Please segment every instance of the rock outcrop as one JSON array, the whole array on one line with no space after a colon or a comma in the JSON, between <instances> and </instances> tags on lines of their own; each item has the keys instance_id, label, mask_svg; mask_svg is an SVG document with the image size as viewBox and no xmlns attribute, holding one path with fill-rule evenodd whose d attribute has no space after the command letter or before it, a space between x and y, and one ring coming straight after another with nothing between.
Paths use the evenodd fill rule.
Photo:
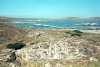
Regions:
<instances>
[{"instance_id":1,"label":"rock outcrop","mask_svg":"<svg viewBox=\"0 0 100 67\"><path fill-rule=\"evenodd\" d=\"M4 66L4 67L18 67L18 66L16 66L17 65L10 62L12 62L16 60L16 54L15 54L15 51L10 49L5 49L0 51L0 62L2 64L2 66ZM11 63L11 64L10 63ZM13 65L12 64L13 64Z\"/></svg>"},{"instance_id":2,"label":"rock outcrop","mask_svg":"<svg viewBox=\"0 0 100 67\"><path fill-rule=\"evenodd\" d=\"M16 60L16 56L15 51L8 49L3 49L5 50L1 50L0 57L1 62L8 62Z\"/></svg>"}]
</instances>

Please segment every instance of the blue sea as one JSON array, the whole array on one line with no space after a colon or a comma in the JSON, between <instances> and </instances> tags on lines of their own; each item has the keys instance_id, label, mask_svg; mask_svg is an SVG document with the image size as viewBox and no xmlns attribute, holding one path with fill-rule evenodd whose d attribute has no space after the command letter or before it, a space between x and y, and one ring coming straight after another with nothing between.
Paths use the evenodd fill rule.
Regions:
<instances>
[{"instance_id":1,"label":"blue sea","mask_svg":"<svg viewBox=\"0 0 100 67\"><path fill-rule=\"evenodd\" d=\"M69 28L82 29L90 29L99 28L100 30L100 25L100 21L96 21L82 20L68 20L64 21L59 21L45 22L29 22L25 23L27 22L23 23L25 22L17 23L9 23L15 26L19 26L23 27L23 26L27 27L31 27L42 28L46 28L59 27ZM77 25L82 23L94 23L99 24L98 26L89 26L79 25ZM47 27L43 26L45 27L38 26L34 26L34 24L48 25L51 27ZM17 22L17 21L16 20L16 22Z\"/></svg>"}]
</instances>

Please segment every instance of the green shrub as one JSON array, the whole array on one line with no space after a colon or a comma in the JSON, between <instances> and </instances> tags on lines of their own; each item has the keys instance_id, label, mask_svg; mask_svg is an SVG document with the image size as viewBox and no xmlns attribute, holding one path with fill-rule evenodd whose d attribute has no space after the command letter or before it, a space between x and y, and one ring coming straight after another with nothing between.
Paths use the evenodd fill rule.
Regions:
<instances>
[{"instance_id":1,"label":"green shrub","mask_svg":"<svg viewBox=\"0 0 100 67\"><path fill-rule=\"evenodd\" d=\"M74 34L71 34L71 36L81 36L81 34L76 34L78 33Z\"/></svg>"},{"instance_id":2,"label":"green shrub","mask_svg":"<svg viewBox=\"0 0 100 67\"><path fill-rule=\"evenodd\" d=\"M13 44L9 44L8 43L7 48L12 49L16 49L14 50L20 49L26 45L23 43L15 43Z\"/></svg>"},{"instance_id":3,"label":"green shrub","mask_svg":"<svg viewBox=\"0 0 100 67\"><path fill-rule=\"evenodd\" d=\"M72 30L74 31L64 32L71 35L72 36L81 36L83 32L82 32L78 30Z\"/></svg>"}]
</instances>

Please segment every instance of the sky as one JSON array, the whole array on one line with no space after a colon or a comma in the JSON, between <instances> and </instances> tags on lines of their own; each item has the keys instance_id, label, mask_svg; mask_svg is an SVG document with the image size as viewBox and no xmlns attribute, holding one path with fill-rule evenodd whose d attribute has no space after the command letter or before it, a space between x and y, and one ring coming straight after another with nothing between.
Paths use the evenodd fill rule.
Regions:
<instances>
[{"instance_id":1,"label":"sky","mask_svg":"<svg viewBox=\"0 0 100 67\"><path fill-rule=\"evenodd\" d=\"M100 0L0 0L0 16L13 17L19 17L34 18L58 18L73 17L79 17L83 18L92 17L100 17Z\"/></svg>"}]
</instances>

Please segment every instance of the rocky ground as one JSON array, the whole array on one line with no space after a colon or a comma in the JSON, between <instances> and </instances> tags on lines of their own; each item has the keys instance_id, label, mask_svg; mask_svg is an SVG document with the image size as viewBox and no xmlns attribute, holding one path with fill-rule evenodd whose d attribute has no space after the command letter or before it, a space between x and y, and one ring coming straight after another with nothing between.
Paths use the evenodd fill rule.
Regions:
<instances>
[{"instance_id":1,"label":"rocky ground","mask_svg":"<svg viewBox=\"0 0 100 67\"><path fill-rule=\"evenodd\" d=\"M49 61L55 59L61 59L68 60L72 60L75 59L73 60L78 59L76 60L83 58L84 58L90 53L91 54L95 51L91 49L86 47L86 46L83 45L88 43L86 42L88 41L83 41L81 38L80 42L76 40L74 41L71 40L71 38L64 38L66 39L62 39L57 41L52 41L42 42L31 44L31 46L21 49L16 51L16 55L20 57L22 57L20 58L28 62L39 61L44 61L42 60L47 61Z\"/></svg>"}]
</instances>

